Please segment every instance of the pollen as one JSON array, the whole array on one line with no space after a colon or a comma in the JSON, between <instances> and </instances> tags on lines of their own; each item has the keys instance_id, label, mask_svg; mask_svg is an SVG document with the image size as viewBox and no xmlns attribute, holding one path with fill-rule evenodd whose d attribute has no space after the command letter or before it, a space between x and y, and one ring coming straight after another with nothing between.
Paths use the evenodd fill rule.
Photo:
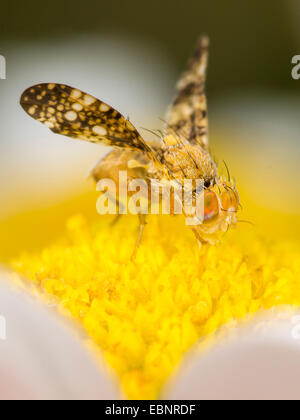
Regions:
<instances>
[{"instance_id":1,"label":"pollen","mask_svg":"<svg viewBox=\"0 0 300 420\"><path fill-rule=\"evenodd\" d=\"M138 224L134 216L123 216L112 228L110 216L102 216L96 221L88 221L79 213L69 219L65 230L56 241L37 252L25 253L11 263L12 268L26 279L26 283L52 304L56 302L58 310L72 317L75 323L84 327L89 337L98 347L108 363L118 374L124 393L131 399L158 399L166 381L191 347L209 337L223 325L233 325L262 309L267 309L280 305L300 305L300 245L292 240L269 240L258 233L238 230L230 232L218 246L207 246L200 255L192 234L180 216L150 216L144 238L134 261L130 259L135 243Z\"/></svg>"}]
</instances>

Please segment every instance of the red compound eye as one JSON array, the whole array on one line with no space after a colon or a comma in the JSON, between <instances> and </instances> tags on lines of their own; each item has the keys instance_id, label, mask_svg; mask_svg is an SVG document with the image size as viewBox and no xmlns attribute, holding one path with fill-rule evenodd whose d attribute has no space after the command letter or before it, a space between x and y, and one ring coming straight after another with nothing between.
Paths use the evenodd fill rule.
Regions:
<instances>
[{"instance_id":1,"label":"red compound eye","mask_svg":"<svg viewBox=\"0 0 300 420\"><path fill-rule=\"evenodd\" d=\"M211 221L218 216L219 212L219 205L217 197L215 193L210 191L204 191L204 222L208 222Z\"/></svg>"}]
</instances>

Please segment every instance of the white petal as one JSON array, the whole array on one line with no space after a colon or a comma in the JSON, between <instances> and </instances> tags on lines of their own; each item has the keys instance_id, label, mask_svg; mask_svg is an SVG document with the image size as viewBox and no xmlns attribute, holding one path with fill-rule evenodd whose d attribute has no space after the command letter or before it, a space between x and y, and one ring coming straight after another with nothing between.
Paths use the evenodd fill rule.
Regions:
<instances>
[{"instance_id":1,"label":"white petal","mask_svg":"<svg viewBox=\"0 0 300 420\"><path fill-rule=\"evenodd\" d=\"M94 357L82 344L84 336L80 338L77 330L57 314L55 310L39 304L36 299L23 292L13 291L7 284L2 281L5 276L2 272L0 278L0 400L8 399L118 399L118 391L109 374L100 368Z\"/></svg>"},{"instance_id":2,"label":"white petal","mask_svg":"<svg viewBox=\"0 0 300 420\"><path fill-rule=\"evenodd\" d=\"M279 313L271 310L271 315L265 314L264 318L258 317L250 325L234 328L222 341L217 340L210 349L200 356L196 348L186 359L177 375L169 384L164 397L170 399L300 399L300 312L296 313L288 311Z\"/></svg>"}]
</instances>

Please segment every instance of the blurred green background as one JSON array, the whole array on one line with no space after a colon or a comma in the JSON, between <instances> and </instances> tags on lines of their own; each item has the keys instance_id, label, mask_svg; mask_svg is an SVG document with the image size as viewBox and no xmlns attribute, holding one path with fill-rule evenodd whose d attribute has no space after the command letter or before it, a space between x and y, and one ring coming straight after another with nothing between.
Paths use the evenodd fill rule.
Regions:
<instances>
[{"instance_id":1,"label":"blurred green background","mask_svg":"<svg viewBox=\"0 0 300 420\"><path fill-rule=\"evenodd\" d=\"M172 57L178 71L185 64L186 58L199 34L204 33L209 34L213 48L211 59L209 91L212 96L224 90L251 87L294 89L294 84L288 76L291 56L298 52L299 38L298 19L300 15L298 0L264 0L240 1L236 0L216 1L187 0L183 2L153 0L148 2L135 0L122 1L118 0L111 1L93 0L86 2L76 0L43 2L34 0L26 2L4 2L1 6L2 21L0 28L0 39L13 39L19 42L41 39L55 40L66 36L91 33L101 36L129 36L142 42L155 44L162 52ZM101 55L101 50L93 52Z\"/></svg>"}]
</instances>

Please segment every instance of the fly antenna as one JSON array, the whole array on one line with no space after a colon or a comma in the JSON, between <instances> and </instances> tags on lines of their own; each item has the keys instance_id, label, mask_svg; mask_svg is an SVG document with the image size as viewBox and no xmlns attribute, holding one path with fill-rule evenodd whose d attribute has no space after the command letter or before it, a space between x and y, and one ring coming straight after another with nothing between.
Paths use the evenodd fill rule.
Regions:
<instances>
[{"instance_id":1,"label":"fly antenna","mask_svg":"<svg viewBox=\"0 0 300 420\"><path fill-rule=\"evenodd\" d=\"M224 159L223 162L225 166L227 173L228 182L232 181L231 180L230 173L227 165Z\"/></svg>"}]
</instances>

